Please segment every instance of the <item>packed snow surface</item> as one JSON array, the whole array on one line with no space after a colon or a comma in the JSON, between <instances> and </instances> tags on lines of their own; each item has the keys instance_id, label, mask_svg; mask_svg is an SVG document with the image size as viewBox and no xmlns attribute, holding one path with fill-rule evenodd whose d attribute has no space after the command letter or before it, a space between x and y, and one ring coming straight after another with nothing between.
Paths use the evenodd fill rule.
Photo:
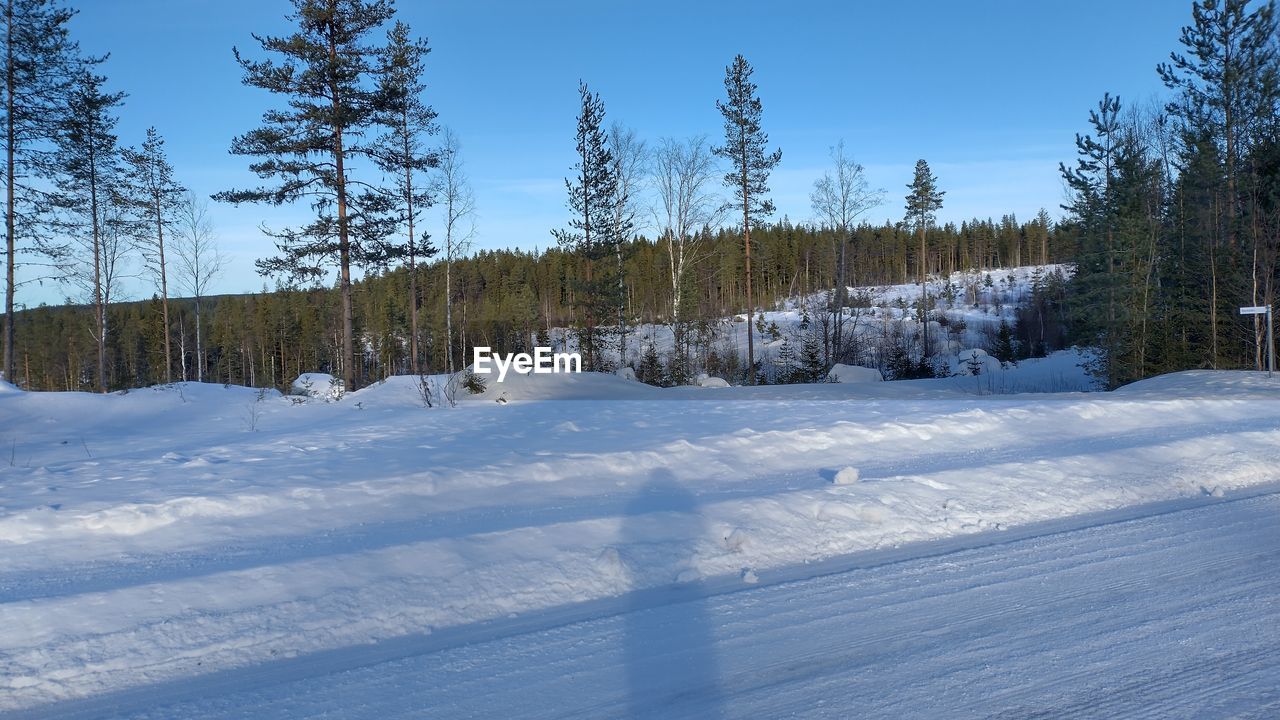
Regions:
<instances>
[{"instance_id":1,"label":"packed snow surface","mask_svg":"<svg viewBox=\"0 0 1280 720\"><path fill-rule=\"evenodd\" d=\"M0 709L40 718L78 701L82 717L94 717L95 697L134 697L131 707L145 709L148 688L200 687L202 681L290 662L294 674L365 658L365 664L546 628L628 607L664 607L687 591L750 604L755 592L784 593L783 581L806 581L852 558L921 557L966 537L992 543L1041 523L1155 503L1227 504L1280 480L1280 383L1258 373L1197 371L1156 378L1109 393L1005 394L970 377L925 381L744 388L653 388L609 374L514 376L450 407L424 408L415 378L395 378L326 403L219 385L184 384L105 395L0 392L0 645ZM1274 602L1259 595L1255 604L1200 618L1235 638L1244 622L1275 643ZM898 578L878 595L865 587L848 596L830 588L813 599L870 608L902 601ZM472 667L467 686L440 690L488 698L483 665L461 654L457 667ZM834 679L832 716L847 716L868 700ZM1155 556L1170 572L1204 551L1189 540ZM1102 599L1047 593L1041 601L1095 607ZM886 649L911 640L872 634L864 642ZM1210 659L1248 650L1226 642L1205 650ZM479 709L474 716L521 714L529 706ZM744 704L736 715L770 716L767 691L757 714ZM1247 545L1258 558L1275 557L1276 546ZM757 688L767 687L775 673L757 667ZM1258 589L1277 586L1272 574L1250 580ZM373 711L330 709L344 717L377 716ZM286 717L270 709L245 712L246 717ZM1073 367L1069 353L1042 362ZM1123 640L1141 646L1159 629ZM974 687L960 674L951 692ZM853 627L877 628L874 615Z\"/></svg>"}]
</instances>

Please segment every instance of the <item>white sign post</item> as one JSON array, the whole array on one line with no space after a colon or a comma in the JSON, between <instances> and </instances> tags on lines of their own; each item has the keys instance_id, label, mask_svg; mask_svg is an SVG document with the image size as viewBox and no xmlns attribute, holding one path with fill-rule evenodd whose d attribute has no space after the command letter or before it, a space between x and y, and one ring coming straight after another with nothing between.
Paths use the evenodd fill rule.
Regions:
<instances>
[{"instance_id":1,"label":"white sign post","mask_svg":"<svg viewBox=\"0 0 1280 720\"><path fill-rule=\"evenodd\" d=\"M1268 378L1272 377L1275 367L1273 332L1272 311L1271 306L1268 305L1264 306L1259 306L1241 307L1239 311L1241 315L1266 315L1267 329L1268 363Z\"/></svg>"}]
</instances>

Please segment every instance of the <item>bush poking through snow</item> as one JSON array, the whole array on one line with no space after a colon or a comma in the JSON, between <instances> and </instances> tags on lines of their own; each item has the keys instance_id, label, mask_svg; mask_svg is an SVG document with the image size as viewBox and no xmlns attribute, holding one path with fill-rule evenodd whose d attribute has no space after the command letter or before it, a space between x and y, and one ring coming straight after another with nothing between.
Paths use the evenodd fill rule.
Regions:
<instances>
[{"instance_id":1,"label":"bush poking through snow","mask_svg":"<svg viewBox=\"0 0 1280 720\"><path fill-rule=\"evenodd\" d=\"M435 403L437 402L435 384L433 380L428 376L422 373L419 377L416 383L416 388L424 407L429 409L434 407Z\"/></svg>"},{"instance_id":2,"label":"bush poking through snow","mask_svg":"<svg viewBox=\"0 0 1280 720\"><path fill-rule=\"evenodd\" d=\"M462 382L463 387L471 394L476 395L484 393L486 389L486 383L485 379L477 375L469 369L464 371Z\"/></svg>"}]
</instances>

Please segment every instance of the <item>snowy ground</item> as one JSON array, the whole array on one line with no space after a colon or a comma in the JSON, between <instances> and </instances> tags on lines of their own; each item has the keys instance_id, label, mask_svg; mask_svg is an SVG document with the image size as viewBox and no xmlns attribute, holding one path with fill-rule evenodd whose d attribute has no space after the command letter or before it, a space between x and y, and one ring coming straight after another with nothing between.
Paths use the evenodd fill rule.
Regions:
<instances>
[{"instance_id":1,"label":"snowy ground","mask_svg":"<svg viewBox=\"0 0 1280 720\"><path fill-rule=\"evenodd\" d=\"M184 717L603 716L929 715L953 707L959 716L1070 712L1108 701L1123 715L1149 697L1174 706L1264 713L1276 700L1278 647L1275 516L1280 469L1280 383L1254 373L1191 372L1154 379L1112 393L976 394L972 378L860 385L655 389L609 376L516 378L452 409L423 409L410 378L398 378L325 404L212 385L148 389L117 395L0 393L0 711L19 717Z\"/></svg>"}]
</instances>

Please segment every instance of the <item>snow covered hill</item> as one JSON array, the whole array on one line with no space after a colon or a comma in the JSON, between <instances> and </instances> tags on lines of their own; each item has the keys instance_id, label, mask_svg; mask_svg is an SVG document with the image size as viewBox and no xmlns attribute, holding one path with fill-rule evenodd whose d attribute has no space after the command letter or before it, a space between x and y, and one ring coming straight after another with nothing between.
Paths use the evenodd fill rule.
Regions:
<instances>
[{"instance_id":1,"label":"snow covered hill","mask_svg":"<svg viewBox=\"0 0 1280 720\"><path fill-rule=\"evenodd\" d=\"M597 603L672 587L718 593L802 579L846 558L904 551L927 554L932 540L999 536L1046 521L1157 502L1213 503L1280 480L1280 383L1257 373L1201 371L1156 378L1113 393L977 394L970 378L844 385L656 389L610 375L515 377L451 408L424 409L412 378L396 378L332 401L298 400L245 388L187 384L108 395L0 391L0 712L53 713L55 703L150 686L297 658L391 646L407 638L448 637L463 643L494 623L542 622Z\"/></svg>"},{"instance_id":2,"label":"snow covered hill","mask_svg":"<svg viewBox=\"0 0 1280 720\"><path fill-rule=\"evenodd\" d=\"M970 374L959 365L973 348L989 350L1002 323L1016 325L1019 309L1032 301L1036 288L1067 281L1074 269L1071 265L1055 264L1001 269L958 271L945 278L932 277L928 285L932 315L929 328L931 352L939 357L939 368ZM799 355L806 334L822 335L831 293L817 293L787 300L755 314L755 323L749 329L745 314L715 320L692 331L694 364L705 369L711 354L724 358L734 356L745 364L748 330L753 334L758 362L768 376L786 351ZM917 316L923 288L917 283L893 285L849 287L843 333L849 346L847 360L886 373L893 345L908 347L911 355L918 355L923 327ZM1091 360L1089 352L1072 348L1075 357L1068 363L1063 356L1053 363L1053 372L1013 372L1016 366L995 367L985 382L989 392L1053 392L1097 389L1097 383L1079 366ZM630 328L625 339L625 357L620 363L639 368L646 350L652 347L663 360L670 357L674 344L673 328L666 324L641 324ZM563 328L554 328L549 338L555 347L571 349L576 346L572 334ZM616 347L612 348L611 362L620 362Z\"/></svg>"}]
</instances>

